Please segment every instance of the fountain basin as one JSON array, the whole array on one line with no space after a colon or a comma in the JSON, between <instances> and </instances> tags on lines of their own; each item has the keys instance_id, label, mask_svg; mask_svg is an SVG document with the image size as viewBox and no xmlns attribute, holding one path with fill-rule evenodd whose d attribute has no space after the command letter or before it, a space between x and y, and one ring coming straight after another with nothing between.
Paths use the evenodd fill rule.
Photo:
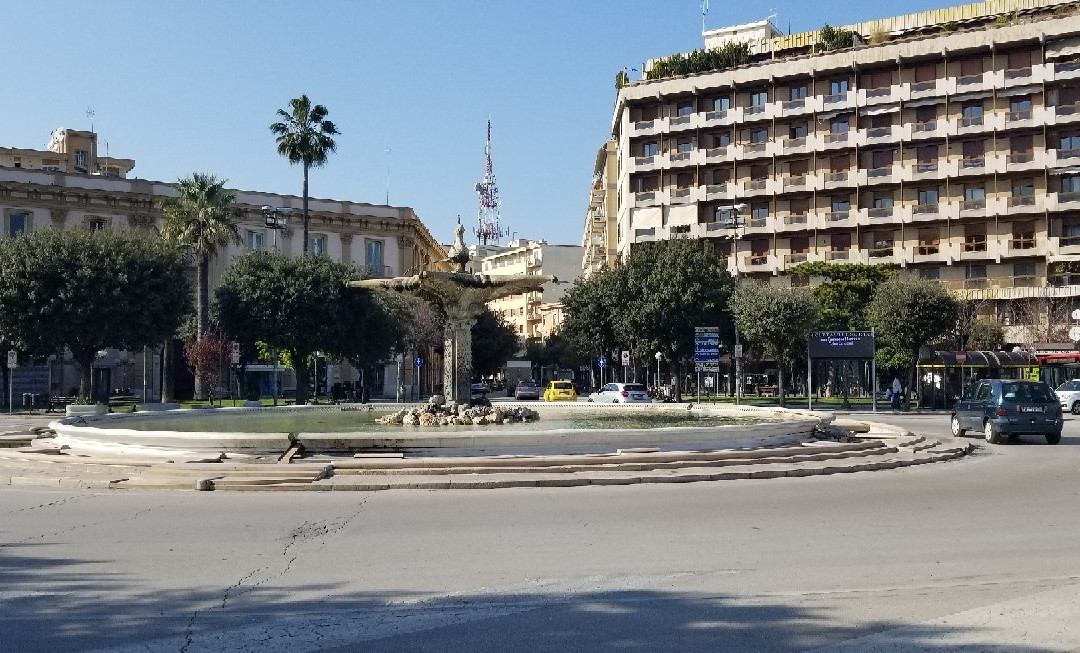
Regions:
<instances>
[{"instance_id":1,"label":"fountain basin","mask_svg":"<svg viewBox=\"0 0 1080 653\"><path fill-rule=\"evenodd\" d=\"M309 453L351 453L369 451L402 451L432 453L492 452L539 453L585 453L630 447L652 447L660 449L699 449L737 446L746 441L778 440L791 441L809 438L833 417L804 411L745 407L689 407L685 405L659 404L635 406L580 404L552 404L519 402L540 412L540 421L505 425L432 427L377 425L374 420L383 414L419 404L397 404L206 409L74 417L51 422L58 443L74 449L158 457L197 456L223 452L248 454L281 453L298 440Z\"/></svg>"}]
</instances>

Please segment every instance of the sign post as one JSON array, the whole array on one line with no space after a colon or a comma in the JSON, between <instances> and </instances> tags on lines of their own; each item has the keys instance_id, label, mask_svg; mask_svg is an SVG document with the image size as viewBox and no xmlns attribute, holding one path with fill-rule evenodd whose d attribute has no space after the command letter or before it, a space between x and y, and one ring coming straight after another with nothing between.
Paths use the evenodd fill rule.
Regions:
<instances>
[{"instance_id":1,"label":"sign post","mask_svg":"<svg viewBox=\"0 0 1080 653\"><path fill-rule=\"evenodd\" d=\"M424 363L424 359L421 357L414 357L414 364L416 368L416 382L418 397L422 396L422 391L420 378L420 374L421 368Z\"/></svg>"},{"instance_id":2,"label":"sign post","mask_svg":"<svg viewBox=\"0 0 1080 653\"><path fill-rule=\"evenodd\" d=\"M965 364L967 359L967 355L966 351L957 351L955 354L956 361L960 367L960 374L961 378L960 380L961 394L963 394L963 390L965 386Z\"/></svg>"},{"instance_id":3,"label":"sign post","mask_svg":"<svg viewBox=\"0 0 1080 653\"><path fill-rule=\"evenodd\" d=\"M841 331L813 332L809 334L807 359L808 367L808 407L812 407L812 364L814 359L839 360L872 360L872 409L876 411L876 396L877 390L875 333L871 331Z\"/></svg>"},{"instance_id":4,"label":"sign post","mask_svg":"<svg viewBox=\"0 0 1080 653\"><path fill-rule=\"evenodd\" d=\"M600 369L600 383L602 387L604 384L604 370L607 365L607 361L604 356L600 356L597 361L597 364Z\"/></svg>"},{"instance_id":5,"label":"sign post","mask_svg":"<svg viewBox=\"0 0 1080 653\"><path fill-rule=\"evenodd\" d=\"M700 402L701 392L702 373L719 373L720 343L719 327L700 326L694 328L695 334L694 351L695 371L697 375L697 401Z\"/></svg>"},{"instance_id":6,"label":"sign post","mask_svg":"<svg viewBox=\"0 0 1080 653\"><path fill-rule=\"evenodd\" d=\"M623 369L623 381L625 384L628 380L627 375L627 368L630 363L630 352L627 350L621 350L621 362ZM636 379L636 372L635 374L635 381Z\"/></svg>"}]
</instances>

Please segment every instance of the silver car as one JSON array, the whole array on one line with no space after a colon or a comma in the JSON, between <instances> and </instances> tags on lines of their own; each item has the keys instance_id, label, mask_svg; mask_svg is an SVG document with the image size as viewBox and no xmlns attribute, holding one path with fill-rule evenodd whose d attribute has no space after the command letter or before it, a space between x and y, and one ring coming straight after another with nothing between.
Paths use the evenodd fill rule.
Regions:
<instances>
[{"instance_id":1,"label":"silver car","mask_svg":"<svg viewBox=\"0 0 1080 653\"><path fill-rule=\"evenodd\" d=\"M1080 414L1080 379L1073 379L1062 384L1057 388L1055 392L1063 410L1068 410L1073 414Z\"/></svg>"},{"instance_id":2,"label":"silver car","mask_svg":"<svg viewBox=\"0 0 1080 653\"><path fill-rule=\"evenodd\" d=\"M589 395L588 401L596 403L652 403L652 399L648 396L646 387L642 384L630 383L610 383Z\"/></svg>"}]
</instances>

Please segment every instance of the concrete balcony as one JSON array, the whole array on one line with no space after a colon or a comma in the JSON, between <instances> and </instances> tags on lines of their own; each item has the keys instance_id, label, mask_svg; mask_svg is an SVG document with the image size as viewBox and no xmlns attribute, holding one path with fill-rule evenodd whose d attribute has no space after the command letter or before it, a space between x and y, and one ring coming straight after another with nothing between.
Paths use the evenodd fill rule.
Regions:
<instances>
[{"instance_id":1,"label":"concrete balcony","mask_svg":"<svg viewBox=\"0 0 1080 653\"><path fill-rule=\"evenodd\" d=\"M1028 195L1026 196L1011 196L1006 199L1006 209L1005 213L1009 215L1035 215L1044 213L1046 209L1045 195Z\"/></svg>"},{"instance_id":2,"label":"concrete balcony","mask_svg":"<svg viewBox=\"0 0 1080 653\"><path fill-rule=\"evenodd\" d=\"M692 166L702 165L705 161L705 156L703 151L698 149L691 149L691 150L679 152L672 152L661 156L661 165L665 168L677 169Z\"/></svg>"},{"instance_id":3,"label":"concrete balcony","mask_svg":"<svg viewBox=\"0 0 1080 653\"><path fill-rule=\"evenodd\" d=\"M959 202L959 217L963 218L976 217L985 217L987 214L987 204L985 199L981 200L968 200Z\"/></svg>"},{"instance_id":4,"label":"concrete balcony","mask_svg":"<svg viewBox=\"0 0 1080 653\"><path fill-rule=\"evenodd\" d=\"M826 249L824 253L824 259L829 262L834 262L845 263L851 261L852 250L848 249Z\"/></svg>"},{"instance_id":5,"label":"concrete balcony","mask_svg":"<svg viewBox=\"0 0 1080 653\"><path fill-rule=\"evenodd\" d=\"M1033 107L1032 109L1013 111L1005 111L1003 114L1006 128L1011 129L1030 128L1043 123L1051 114L1046 111L1044 107Z\"/></svg>"},{"instance_id":6,"label":"concrete balcony","mask_svg":"<svg viewBox=\"0 0 1080 653\"><path fill-rule=\"evenodd\" d=\"M948 175L944 169L942 163L948 162L934 161L932 162L919 162L905 167L904 181L913 181L941 179Z\"/></svg>"},{"instance_id":7,"label":"concrete balcony","mask_svg":"<svg viewBox=\"0 0 1080 653\"><path fill-rule=\"evenodd\" d=\"M821 149L826 150L842 149L850 147L854 144L853 134L850 132L825 133L822 138Z\"/></svg>"},{"instance_id":8,"label":"concrete balcony","mask_svg":"<svg viewBox=\"0 0 1080 653\"><path fill-rule=\"evenodd\" d=\"M704 159L706 163L716 163L732 159L730 146L721 147L706 149L704 152Z\"/></svg>"},{"instance_id":9,"label":"concrete balcony","mask_svg":"<svg viewBox=\"0 0 1080 653\"><path fill-rule=\"evenodd\" d=\"M857 103L861 106L869 106L882 104L899 103L903 98L904 86L895 84L887 87L872 89L857 89Z\"/></svg>"},{"instance_id":10,"label":"concrete balcony","mask_svg":"<svg viewBox=\"0 0 1080 653\"><path fill-rule=\"evenodd\" d=\"M1070 149L1066 150L1056 149L1047 150L1047 165L1050 167L1056 167L1075 166L1080 165L1080 149Z\"/></svg>"},{"instance_id":11,"label":"concrete balcony","mask_svg":"<svg viewBox=\"0 0 1080 653\"><path fill-rule=\"evenodd\" d=\"M1072 124L1080 122L1080 102L1075 104L1059 105L1053 107L1054 113L1054 117L1053 124L1061 125L1062 124Z\"/></svg>"},{"instance_id":12,"label":"concrete balcony","mask_svg":"<svg viewBox=\"0 0 1080 653\"><path fill-rule=\"evenodd\" d=\"M704 195L706 201L725 200L735 198L738 192L738 187L733 183L729 182L724 184L714 184L706 185Z\"/></svg>"},{"instance_id":13,"label":"concrete balcony","mask_svg":"<svg viewBox=\"0 0 1080 653\"><path fill-rule=\"evenodd\" d=\"M996 258L990 250L989 243L989 240L976 244L966 242L960 243L958 250L958 260L963 261L985 261L992 260Z\"/></svg>"},{"instance_id":14,"label":"concrete balcony","mask_svg":"<svg viewBox=\"0 0 1080 653\"><path fill-rule=\"evenodd\" d=\"M637 172L645 172L659 170L660 162L660 155L654 155L648 156L634 157L630 158L630 163L628 172L632 173Z\"/></svg>"},{"instance_id":15,"label":"concrete balcony","mask_svg":"<svg viewBox=\"0 0 1080 653\"><path fill-rule=\"evenodd\" d=\"M932 81L907 83L907 93L910 100L932 97L944 94L944 84L942 80L938 79Z\"/></svg>"},{"instance_id":16,"label":"concrete balcony","mask_svg":"<svg viewBox=\"0 0 1080 653\"><path fill-rule=\"evenodd\" d=\"M669 132L668 118L657 118L652 120L631 122L630 137L646 136Z\"/></svg>"},{"instance_id":17,"label":"concrete balcony","mask_svg":"<svg viewBox=\"0 0 1080 653\"><path fill-rule=\"evenodd\" d=\"M869 128L859 130L858 145L871 145L879 143L893 142L901 140L903 135L903 125L892 125L887 127Z\"/></svg>"},{"instance_id":18,"label":"concrete balcony","mask_svg":"<svg viewBox=\"0 0 1080 653\"><path fill-rule=\"evenodd\" d=\"M1050 64L1043 64L1048 68L1052 65L1052 71L1047 74L1048 79L1053 81L1073 79L1080 79L1080 62L1074 61L1068 62L1057 62Z\"/></svg>"},{"instance_id":19,"label":"concrete balcony","mask_svg":"<svg viewBox=\"0 0 1080 653\"><path fill-rule=\"evenodd\" d=\"M700 128L703 121L702 114L696 113L692 113L684 116L674 116L668 118L669 132L674 133Z\"/></svg>"},{"instance_id":20,"label":"concrete balcony","mask_svg":"<svg viewBox=\"0 0 1080 653\"><path fill-rule=\"evenodd\" d=\"M1080 192L1066 192L1068 193L1055 192L1046 195L1046 207L1048 211L1071 210L1080 210Z\"/></svg>"},{"instance_id":21,"label":"concrete balcony","mask_svg":"<svg viewBox=\"0 0 1080 653\"><path fill-rule=\"evenodd\" d=\"M858 182L858 174L849 169L843 171L828 171L823 173L822 180L822 189L829 190L854 187Z\"/></svg>"},{"instance_id":22,"label":"concrete balcony","mask_svg":"<svg viewBox=\"0 0 1080 653\"><path fill-rule=\"evenodd\" d=\"M893 224L898 217L897 207L893 206L885 207L869 207L865 209L867 222L872 226L876 225Z\"/></svg>"},{"instance_id":23,"label":"concrete balcony","mask_svg":"<svg viewBox=\"0 0 1080 653\"><path fill-rule=\"evenodd\" d=\"M911 220L915 222L934 221L942 219L940 212L940 204L917 204L910 207Z\"/></svg>"},{"instance_id":24,"label":"concrete balcony","mask_svg":"<svg viewBox=\"0 0 1080 653\"><path fill-rule=\"evenodd\" d=\"M761 105L753 105L742 107L742 122L745 123L764 120L772 120L780 116L782 111L779 102L771 102Z\"/></svg>"},{"instance_id":25,"label":"concrete balcony","mask_svg":"<svg viewBox=\"0 0 1080 653\"><path fill-rule=\"evenodd\" d=\"M1033 171L1043 171L1047 166L1047 153L1043 150L1033 150L1024 152L1011 152L1003 154L998 154L993 157L996 161L997 165L993 166L994 172L1013 172L1030 170Z\"/></svg>"},{"instance_id":26,"label":"concrete balcony","mask_svg":"<svg viewBox=\"0 0 1080 653\"><path fill-rule=\"evenodd\" d=\"M801 137L799 138L789 138L781 141L781 145L782 153L786 155L810 153L816 145L814 137Z\"/></svg>"},{"instance_id":27,"label":"concrete balcony","mask_svg":"<svg viewBox=\"0 0 1080 653\"><path fill-rule=\"evenodd\" d=\"M806 214L794 214L788 213L777 217L777 231L786 232L800 232L809 229L811 220L810 215Z\"/></svg>"},{"instance_id":28,"label":"concrete balcony","mask_svg":"<svg viewBox=\"0 0 1080 653\"><path fill-rule=\"evenodd\" d=\"M810 190L812 186L807 179L813 176L803 174L801 175L790 175L783 177L781 184L782 192L789 192L805 190Z\"/></svg>"},{"instance_id":29,"label":"concrete balcony","mask_svg":"<svg viewBox=\"0 0 1080 653\"><path fill-rule=\"evenodd\" d=\"M739 146L741 151L739 158L744 159L764 158L772 155L771 148L774 141L768 141L756 143L746 143Z\"/></svg>"},{"instance_id":30,"label":"concrete balcony","mask_svg":"<svg viewBox=\"0 0 1080 653\"><path fill-rule=\"evenodd\" d=\"M983 176L993 172L987 165L987 157L985 155L964 159L958 159L953 161L958 165L957 176L963 177L966 176Z\"/></svg>"},{"instance_id":31,"label":"concrete balcony","mask_svg":"<svg viewBox=\"0 0 1080 653\"><path fill-rule=\"evenodd\" d=\"M792 267L809 261L810 256L809 252L799 252L795 253L784 254L784 262L785 268Z\"/></svg>"},{"instance_id":32,"label":"concrete balcony","mask_svg":"<svg viewBox=\"0 0 1080 653\"><path fill-rule=\"evenodd\" d=\"M821 111L820 99L816 97L808 97L803 99L784 101L780 101L780 116L785 117L795 117L809 114L817 111Z\"/></svg>"},{"instance_id":33,"label":"concrete balcony","mask_svg":"<svg viewBox=\"0 0 1080 653\"><path fill-rule=\"evenodd\" d=\"M865 179L861 185L870 184L897 184L901 182L903 166L891 164L880 168L862 169L859 172L860 178Z\"/></svg>"},{"instance_id":34,"label":"concrete balcony","mask_svg":"<svg viewBox=\"0 0 1080 653\"><path fill-rule=\"evenodd\" d=\"M955 129L954 122L946 119L939 118L934 120L921 123L913 123L909 125L910 129L910 133L909 138L914 141L935 138L944 138L946 134Z\"/></svg>"},{"instance_id":35,"label":"concrete balcony","mask_svg":"<svg viewBox=\"0 0 1080 653\"><path fill-rule=\"evenodd\" d=\"M671 204L686 204L700 201L703 195L701 187L686 187L682 188L669 188L668 193Z\"/></svg>"},{"instance_id":36,"label":"concrete balcony","mask_svg":"<svg viewBox=\"0 0 1080 653\"><path fill-rule=\"evenodd\" d=\"M634 193L634 206L638 208L652 206L659 206L668 203L667 193L664 191L657 190L655 191L646 191Z\"/></svg>"},{"instance_id":37,"label":"concrete balcony","mask_svg":"<svg viewBox=\"0 0 1080 653\"><path fill-rule=\"evenodd\" d=\"M779 268L779 262L776 256L771 254L751 254L747 255L740 255L739 269L743 272L749 273L776 272Z\"/></svg>"},{"instance_id":38,"label":"concrete balcony","mask_svg":"<svg viewBox=\"0 0 1080 653\"><path fill-rule=\"evenodd\" d=\"M846 210L844 211L827 211L823 213L823 226L827 228L840 227L852 227L856 226L856 220L857 216L855 211Z\"/></svg>"},{"instance_id":39,"label":"concrete balcony","mask_svg":"<svg viewBox=\"0 0 1080 653\"><path fill-rule=\"evenodd\" d=\"M955 130L952 135L962 136L981 133L991 130L987 123L989 115L987 115L965 118L958 118L955 122Z\"/></svg>"},{"instance_id":40,"label":"concrete balcony","mask_svg":"<svg viewBox=\"0 0 1080 653\"><path fill-rule=\"evenodd\" d=\"M1040 243L1038 238L1033 235L1029 237L1013 235L1004 241L1004 255L1014 257L1026 257L1036 255L1037 248Z\"/></svg>"},{"instance_id":41,"label":"concrete balcony","mask_svg":"<svg viewBox=\"0 0 1080 653\"><path fill-rule=\"evenodd\" d=\"M911 263L933 263L944 262L943 259L940 245L920 245L908 249L908 257Z\"/></svg>"},{"instance_id":42,"label":"concrete balcony","mask_svg":"<svg viewBox=\"0 0 1080 653\"><path fill-rule=\"evenodd\" d=\"M742 192L748 196L757 196L771 194L775 194L778 190L778 181L771 177L764 179L755 179L747 180L742 183Z\"/></svg>"},{"instance_id":43,"label":"concrete balcony","mask_svg":"<svg viewBox=\"0 0 1080 653\"><path fill-rule=\"evenodd\" d=\"M838 94L821 96L821 101L822 111L832 111L847 108L854 105L857 100L857 92L853 90Z\"/></svg>"},{"instance_id":44,"label":"concrete balcony","mask_svg":"<svg viewBox=\"0 0 1080 653\"><path fill-rule=\"evenodd\" d=\"M950 95L967 93L990 90L994 87L994 82L992 73L988 72L944 79L946 93Z\"/></svg>"}]
</instances>

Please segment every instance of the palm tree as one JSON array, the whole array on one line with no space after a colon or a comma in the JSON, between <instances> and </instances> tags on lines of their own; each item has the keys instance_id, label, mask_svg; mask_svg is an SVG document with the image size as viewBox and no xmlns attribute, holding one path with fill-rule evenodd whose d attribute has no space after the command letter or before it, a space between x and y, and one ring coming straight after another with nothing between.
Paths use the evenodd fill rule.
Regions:
<instances>
[{"instance_id":1,"label":"palm tree","mask_svg":"<svg viewBox=\"0 0 1080 653\"><path fill-rule=\"evenodd\" d=\"M336 151L336 144L331 136L340 134L333 122L326 119L328 112L323 105L312 105L306 94L289 101L291 112L281 108L276 112L282 121L271 124L269 129L276 135L277 152L288 159L291 164L303 164L303 191L302 198L303 228L303 252L307 254L309 247L309 220L308 203L309 171L311 167L320 167L326 163L329 154Z\"/></svg>"},{"instance_id":2,"label":"palm tree","mask_svg":"<svg viewBox=\"0 0 1080 653\"><path fill-rule=\"evenodd\" d=\"M162 234L165 238L182 246L191 248L197 263L197 333L200 338L209 330L209 263L218 251L232 243L241 243L239 230L230 213L230 207L236 196L224 188L225 180L219 180L213 175L202 173L194 173L189 177L179 180L176 185L179 195L166 201Z\"/></svg>"}]
</instances>

